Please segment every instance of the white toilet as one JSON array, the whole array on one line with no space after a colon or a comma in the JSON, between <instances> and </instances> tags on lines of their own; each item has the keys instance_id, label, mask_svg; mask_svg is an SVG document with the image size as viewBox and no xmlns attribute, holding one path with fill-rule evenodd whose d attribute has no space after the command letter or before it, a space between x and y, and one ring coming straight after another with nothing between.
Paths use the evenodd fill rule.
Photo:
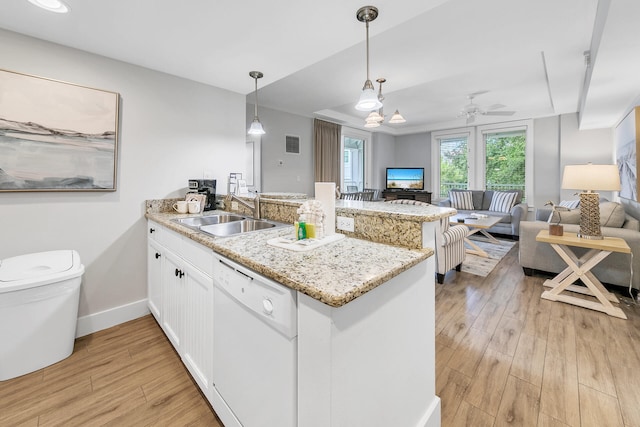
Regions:
<instances>
[{"instance_id":1,"label":"white toilet","mask_svg":"<svg viewBox=\"0 0 640 427\"><path fill-rule=\"evenodd\" d=\"M60 250L23 255L0 260L0 381L11 379L43 368L66 358L73 352L77 320L81 279L84 269L78 253L73 250Z\"/></svg>"}]
</instances>

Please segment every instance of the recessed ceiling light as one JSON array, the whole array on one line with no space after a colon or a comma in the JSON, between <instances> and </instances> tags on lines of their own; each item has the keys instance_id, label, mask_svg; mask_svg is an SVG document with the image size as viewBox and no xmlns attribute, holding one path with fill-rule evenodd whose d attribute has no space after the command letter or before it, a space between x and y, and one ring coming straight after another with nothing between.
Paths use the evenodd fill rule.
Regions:
<instances>
[{"instance_id":1,"label":"recessed ceiling light","mask_svg":"<svg viewBox=\"0 0 640 427\"><path fill-rule=\"evenodd\" d=\"M69 6L60 0L27 0L31 3L37 6L46 10L58 13L66 13L70 10Z\"/></svg>"}]
</instances>

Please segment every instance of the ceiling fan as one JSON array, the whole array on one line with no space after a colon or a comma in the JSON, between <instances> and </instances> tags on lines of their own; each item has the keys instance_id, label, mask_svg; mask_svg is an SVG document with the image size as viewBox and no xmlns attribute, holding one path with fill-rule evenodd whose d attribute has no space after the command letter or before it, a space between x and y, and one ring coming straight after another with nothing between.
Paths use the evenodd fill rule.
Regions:
<instances>
[{"instance_id":1,"label":"ceiling fan","mask_svg":"<svg viewBox=\"0 0 640 427\"><path fill-rule=\"evenodd\" d=\"M495 104L486 108L484 108L479 105L474 103L473 101L476 96L486 93L486 91L480 91L482 92L477 92L467 95L469 103L465 105L458 115L458 117L466 117L466 124L472 124L475 120L476 116L481 115L508 116L515 114L515 111L493 111L498 109L505 108L505 105L499 104Z\"/></svg>"}]
</instances>

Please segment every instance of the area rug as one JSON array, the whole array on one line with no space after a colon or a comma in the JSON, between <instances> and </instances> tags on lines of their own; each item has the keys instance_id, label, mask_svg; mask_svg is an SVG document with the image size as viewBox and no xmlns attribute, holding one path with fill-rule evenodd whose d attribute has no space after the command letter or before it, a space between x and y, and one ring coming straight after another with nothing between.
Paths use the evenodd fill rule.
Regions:
<instances>
[{"instance_id":1,"label":"area rug","mask_svg":"<svg viewBox=\"0 0 640 427\"><path fill-rule=\"evenodd\" d=\"M472 254L467 253L461 269L464 272L482 277L486 277L495 267L498 263L509 251L515 244L517 242L510 240L499 240L500 244L491 243L487 239L472 235L471 240L489 254L489 258L486 258Z\"/></svg>"}]
</instances>

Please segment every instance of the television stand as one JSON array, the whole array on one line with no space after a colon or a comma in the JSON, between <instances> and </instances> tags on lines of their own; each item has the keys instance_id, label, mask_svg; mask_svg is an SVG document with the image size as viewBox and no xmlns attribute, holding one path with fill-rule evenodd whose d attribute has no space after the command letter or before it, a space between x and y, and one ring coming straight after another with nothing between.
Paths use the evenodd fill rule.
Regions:
<instances>
[{"instance_id":1,"label":"television stand","mask_svg":"<svg viewBox=\"0 0 640 427\"><path fill-rule=\"evenodd\" d=\"M385 201L402 199L413 200L419 201L431 204L431 192L427 191L413 190L388 190L383 190L382 195Z\"/></svg>"}]
</instances>

